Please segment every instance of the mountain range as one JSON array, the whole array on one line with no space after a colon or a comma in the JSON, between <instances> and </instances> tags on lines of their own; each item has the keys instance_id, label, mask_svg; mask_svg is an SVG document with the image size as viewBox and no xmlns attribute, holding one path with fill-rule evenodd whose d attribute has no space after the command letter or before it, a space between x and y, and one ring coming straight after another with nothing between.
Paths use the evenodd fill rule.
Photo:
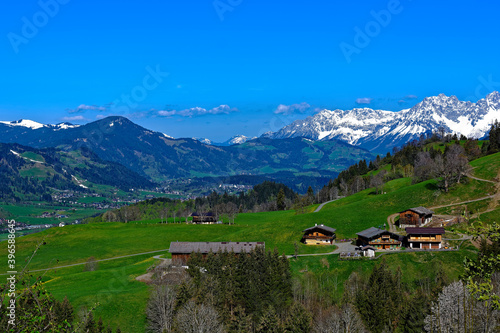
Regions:
<instances>
[{"instance_id":1,"label":"mountain range","mask_svg":"<svg viewBox=\"0 0 500 333\"><path fill-rule=\"evenodd\" d=\"M71 127L64 130L58 130L52 126L35 126L27 121L20 121L31 125L27 127L0 123L0 142L20 144L36 148L44 148L53 147L66 152L87 148L104 160L118 163L142 176L156 182L179 178L184 178L241 175L267 175L272 179L273 174L287 172L297 176L324 177L333 177L345 168L361 159L370 159L374 156L364 149L335 140L321 142L302 138L292 138L280 140L265 138L258 138L239 144L228 146L217 146L205 144L195 139L173 139L162 133L150 131L123 117L113 116L80 126Z\"/></svg>"},{"instance_id":2,"label":"mountain range","mask_svg":"<svg viewBox=\"0 0 500 333\"><path fill-rule=\"evenodd\" d=\"M421 135L437 131L442 126L447 133L462 134L471 138L483 138L487 135L491 125L496 119L500 119L500 93L495 91L475 103L467 101L461 101L455 96L447 96L443 94L425 98L410 109L405 109L397 112L364 108L357 108L350 110L324 110L303 120L297 120L275 132L265 133L265 137L276 139L303 137L315 140L328 140L335 139L373 151L382 153L417 138Z\"/></svg>"},{"instance_id":3,"label":"mountain range","mask_svg":"<svg viewBox=\"0 0 500 333\"><path fill-rule=\"evenodd\" d=\"M384 153L422 135L442 128L446 131L477 138L485 137L493 121L500 118L500 93L494 92L475 103L459 101L455 96L440 95L426 98L411 108L396 112L363 108L348 110L324 110L303 120L298 120L274 133L268 133L258 138L249 138L245 136L236 136L223 143L215 144L205 140L188 138L175 139L163 133L147 130L124 117L112 116L83 125L65 123L46 125L29 120L5 121L0 122L0 143L14 143L39 149L52 148L67 152L87 149L103 160L119 164L139 175L155 182L181 178L222 177L240 175L275 177L335 177L337 173L361 159L373 159L375 153Z\"/></svg>"}]
</instances>

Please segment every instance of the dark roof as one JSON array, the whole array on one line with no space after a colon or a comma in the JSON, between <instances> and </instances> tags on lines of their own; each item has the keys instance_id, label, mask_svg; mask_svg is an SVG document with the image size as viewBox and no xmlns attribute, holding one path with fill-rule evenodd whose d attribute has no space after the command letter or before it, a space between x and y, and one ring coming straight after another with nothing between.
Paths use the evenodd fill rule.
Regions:
<instances>
[{"instance_id":1,"label":"dark roof","mask_svg":"<svg viewBox=\"0 0 500 333\"><path fill-rule=\"evenodd\" d=\"M441 227L435 228L428 227L426 228L413 227L409 227L405 229L408 235L412 234L416 235L417 234L427 235L438 234L443 234L445 233L445 229Z\"/></svg>"},{"instance_id":2,"label":"dark roof","mask_svg":"<svg viewBox=\"0 0 500 333\"><path fill-rule=\"evenodd\" d=\"M361 236L367 238L371 238L380 235L385 232L388 232L385 230L373 227L370 228L356 234L359 236Z\"/></svg>"},{"instance_id":3,"label":"dark roof","mask_svg":"<svg viewBox=\"0 0 500 333\"><path fill-rule=\"evenodd\" d=\"M412 208L405 210L401 212L399 213L401 213L405 212L409 210L421 215L427 215L434 214L434 212L424 207L420 206L418 207Z\"/></svg>"},{"instance_id":4,"label":"dark roof","mask_svg":"<svg viewBox=\"0 0 500 333\"><path fill-rule=\"evenodd\" d=\"M172 253L179 253L188 254L194 252L207 253L211 252L215 253L219 251L223 251L227 250L229 252L233 251L235 253L249 253L258 246L266 247L264 242L171 242L169 252Z\"/></svg>"},{"instance_id":5,"label":"dark roof","mask_svg":"<svg viewBox=\"0 0 500 333\"><path fill-rule=\"evenodd\" d=\"M363 251L367 251L366 250L370 249L374 251L375 251L377 250L373 247L368 245L364 246L360 249Z\"/></svg>"},{"instance_id":6,"label":"dark roof","mask_svg":"<svg viewBox=\"0 0 500 333\"><path fill-rule=\"evenodd\" d=\"M202 216L207 217L211 217L216 215L212 212L207 212L202 214L204 215ZM191 214L192 217L199 216L201 216L201 214L197 212L195 212Z\"/></svg>"},{"instance_id":7,"label":"dark roof","mask_svg":"<svg viewBox=\"0 0 500 333\"><path fill-rule=\"evenodd\" d=\"M303 230L303 232L306 232L311 230L318 229L324 230L333 233L335 233L336 229L326 226L325 227L322 223L321 225L317 225L313 227Z\"/></svg>"}]
</instances>

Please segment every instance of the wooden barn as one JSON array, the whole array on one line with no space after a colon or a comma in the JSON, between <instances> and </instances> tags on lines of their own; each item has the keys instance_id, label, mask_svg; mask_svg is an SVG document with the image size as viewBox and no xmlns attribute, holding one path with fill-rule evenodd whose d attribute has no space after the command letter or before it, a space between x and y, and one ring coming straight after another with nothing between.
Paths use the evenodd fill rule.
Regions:
<instances>
[{"instance_id":1,"label":"wooden barn","mask_svg":"<svg viewBox=\"0 0 500 333\"><path fill-rule=\"evenodd\" d=\"M322 225L316 225L313 227L303 230L304 234L301 241L305 244L310 245L329 245L333 244L336 237L335 233L336 229Z\"/></svg>"},{"instance_id":2,"label":"wooden barn","mask_svg":"<svg viewBox=\"0 0 500 333\"><path fill-rule=\"evenodd\" d=\"M191 214L191 215L193 219L192 222L198 224L213 224L217 222L218 218L213 212L211 212L201 213L195 212Z\"/></svg>"},{"instance_id":3,"label":"wooden barn","mask_svg":"<svg viewBox=\"0 0 500 333\"><path fill-rule=\"evenodd\" d=\"M440 249L442 246L442 236L445 232L444 228L432 228L410 227L406 227L407 238L407 242L410 248L417 249Z\"/></svg>"},{"instance_id":4,"label":"wooden barn","mask_svg":"<svg viewBox=\"0 0 500 333\"><path fill-rule=\"evenodd\" d=\"M402 236L389 232L389 231L373 227L372 227L361 232L357 233L358 237L357 244L359 246L370 246L378 250L383 249L385 250L390 249L400 249L402 242Z\"/></svg>"},{"instance_id":5,"label":"wooden barn","mask_svg":"<svg viewBox=\"0 0 500 333\"><path fill-rule=\"evenodd\" d=\"M399 212L400 217L399 218L399 228L414 227L421 227L426 225L432 221L432 217L434 212L424 207L414 207L416 208L411 208L401 212Z\"/></svg>"},{"instance_id":6,"label":"wooden barn","mask_svg":"<svg viewBox=\"0 0 500 333\"><path fill-rule=\"evenodd\" d=\"M171 242L169 251L172 255L172 259L174 262L179 261L186 263L192 253L200 253L205 258L210 252L214 253L227 251L228 252L234 252L235 254L248 253L255 249L256 247L261 246L265 248L265 242Z\"/></svg>"}]
</instances>

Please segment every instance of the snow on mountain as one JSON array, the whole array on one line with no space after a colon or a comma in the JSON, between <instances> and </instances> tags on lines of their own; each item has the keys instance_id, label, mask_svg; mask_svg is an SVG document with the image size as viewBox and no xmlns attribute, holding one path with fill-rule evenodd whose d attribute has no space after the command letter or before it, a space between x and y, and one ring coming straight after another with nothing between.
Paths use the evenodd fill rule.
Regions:
<instances>
[{"instance_id":1,"label":"snow on mountain","mask_svg":"<svg viewBox=\"0 0 500 333\"><path fill-rule=\"evenodd\" d=\"M500 119L500 94L496 91L475 103L458 100L456 96L447 96L443 94L427 98L413 107L396 112L363 108L357 108L350 110L324 110L303 120L298 120L273 133L267 133L262 136L278 139L294 137L304 137L316 140L328 140L335 139L376 151L385 151L417 138L422 134L435 131L442 126L447 132L452 133L462 134L468 137L479 138L486 136L494 119Z\"/></svg>"},{"instance_id":2,"label":"snow on mountain","mask_svg":"<svg viewBox=\"0 0 500 333\"><path fill-rule=\"evenodd\" d=\"M249 137L242 135L237 135L232 137L223 143L229 146L229 145L242 144L250 140L256 139L256 137Z\"/></svg>"},{"instance_id":3,"label":"snow on mountain","mask_svg":"<svg viewBox=\"0 0 500 333\"><path fill-rule=\"evenodd\" d=\"M161 133L163 136L169 139L175 139L173 137L168 135L164 133Z\"/></svg>"},{"instance_id":4,"label":"snow on mountain","mask_svg":"<svg viewBox=\"0 0 500 333\"><path fill-rule=\"evenodd\" d=\"M19 119L21 120L13 121L0 121L0 123L10 126L13 126L29 128L35 130L42 128L50 128L54 130L57 130L73 128L79 127L81 125L75 125L67 122L63 122L55 125L50 124L48 125L42 124L31 120L23 119Z\"/></svg>"},{"instance_id":5,"label":"snow on mountain","mask_svg":"<svg viewBox=\"0 0 500 333\"><path fill-rule=\"evenodd\" d=\"M50 125L53 126L55 130L67 129L79 127L81 125L75 125L67 122L63 122L55 125Z\"/></svg>"},{"instance_id":6,"label":"snow on mountain","mask_svg":"<svg viewBox=\"0 0 500 333\"><path fill-rule=\"evenodd\" d=\"M192 139L208 145L212 145L212 141L206 138L197 138L193 137Z\"/></svg>"},{"instance_id":7,"label":"snow on mountain","mask_svg":"<svg viewBox=\"0 0 500 333\"><path fill-rule=\"evenodd\" d=\"M4 121L0 121L0 123L11 126L19 126L34 129L38 129L44 127L46 127L46 125L30 120L21 119L17 121L10 121L12 122Z\"/></svg>"}]
</instances>

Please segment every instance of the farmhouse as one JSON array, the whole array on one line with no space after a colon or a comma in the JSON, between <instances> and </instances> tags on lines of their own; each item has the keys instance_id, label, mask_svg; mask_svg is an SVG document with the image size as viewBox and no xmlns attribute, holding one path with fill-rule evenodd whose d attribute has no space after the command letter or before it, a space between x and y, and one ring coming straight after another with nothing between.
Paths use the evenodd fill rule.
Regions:
<instances>
[{"instance_id":1,"label":"farmhouse","mask_svg":"<svg viewBox=\"0 0 500 333\"><path fill-rule=\"evenodd\" d=\"M193 219L192 223L201 224L213 224L217 222L217 216L212 212L201 213L195 212L191 214L191 215Z\"/></svg>"},{"instance_id":2,"label":"farmhouse","mask_svg":"<svg viewBox=\"0 0 500 333\"><path fill-rule=\"evenodd\" d=\"M361 232L357 233L358 237L357 244L359 246L370 246L378 250L381 249L400 249L402 242L402 237L398 235L382 229L372 227Z\"/></svg>"},{"instance_id":3,"label":"farmhouse","mask_svg":"<svg viewBox=\"0 0 500 333\"><path fill-rule=\"evenodd\" d=\"M426 225L432 221L432 217L434 212L424 207L417 207L415 208L411 208L401 212L399 212L400 217L399 218L399 225L401 228L412 227L421 227Z\"/></svg>"},{"instance_id":4,"label":"farmhouse","mask_svg":"<svg viewBox=\"0 0 500 333\"><path fill-rule=\"evenodd\" d=\"M440 249L442 246L442 236L445 232L444 228L423 228L409 227L406 228L407 238L407 242L410 248L421 249Z\"/></svg>"},{"instance_id":5,"label":"farmhouse","mask_svg":"<svg viewBox=\"0 0 500 333\"><path fill-rule=\"evenodd\" d=\"M186 263L192 253L200 253L205 258L210 252L214 253L227 251L228 252L234 252L235 254L248 253L255 249L256 247L260 246L265 248L265 242L171 242L169 251L172 255L172 260L180 260Z\"/></svg>"},{"instance_id":6,"label":"farmhouse","mask_svg":"<svg viewBox=\"0 0 500 333\"><path fill-rule=\"evenodd\" d=\"M318 225L316 224L315 226L304 230L304 234L302 238L302 243L309 245L332 245L336 237L335 233L336 229L322 225L324 224Z\"/></svg>"}]
</instances>

